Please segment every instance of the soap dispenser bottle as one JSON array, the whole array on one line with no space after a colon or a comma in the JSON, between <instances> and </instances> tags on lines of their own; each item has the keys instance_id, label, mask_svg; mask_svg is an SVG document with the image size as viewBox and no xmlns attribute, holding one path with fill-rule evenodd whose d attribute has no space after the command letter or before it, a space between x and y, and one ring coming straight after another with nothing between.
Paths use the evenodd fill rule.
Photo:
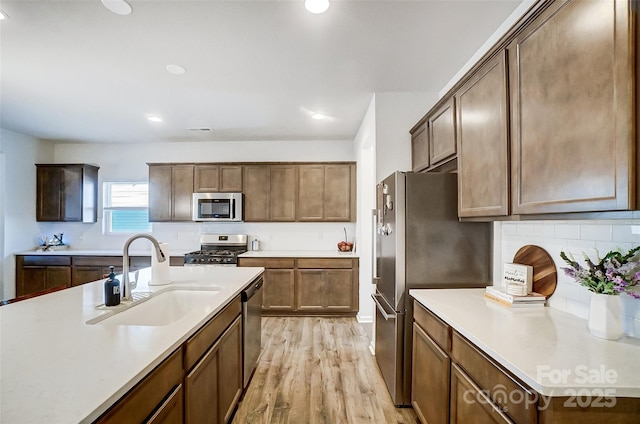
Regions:
<instances>
[{"instance_id":1,"label":"soap dispenser bottle","mask_svg":"<svg viewBox=\"0 0 640 424\"><path fill-rule=\"evenodd\" d=\"M110 266L110 273L107 280L104 282L105 306L115 306L119 304L121 299L120 292L120 282L115 277L114 266Z\"/></svg>"}]
</instances>

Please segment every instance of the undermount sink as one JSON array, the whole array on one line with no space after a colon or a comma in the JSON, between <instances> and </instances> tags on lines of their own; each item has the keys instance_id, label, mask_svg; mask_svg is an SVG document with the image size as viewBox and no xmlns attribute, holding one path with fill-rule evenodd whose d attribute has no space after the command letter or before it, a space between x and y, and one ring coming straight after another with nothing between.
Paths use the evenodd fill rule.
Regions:
<instances>
[{"instance_id":1,"label":"undermount sink","mask_svg":"<svg viewBox=\"0 0 640 424\"><path fill-rule=\"evenodd\" d=\"M128 308L110 315L105 315L89 320L87 324L109 325L120 326L165 326L177 321L188 314L201 309L205 313L212 309L216 298L220 291L219 287L205 290L182 290L178 289L162 291Z\"/></svg>"}]
</instances>

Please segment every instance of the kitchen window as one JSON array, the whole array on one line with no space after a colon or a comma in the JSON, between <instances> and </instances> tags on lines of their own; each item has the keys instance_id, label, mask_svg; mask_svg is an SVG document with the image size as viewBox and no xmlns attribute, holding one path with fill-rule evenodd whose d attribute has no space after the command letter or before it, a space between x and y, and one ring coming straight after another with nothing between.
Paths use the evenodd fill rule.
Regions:
<instances>
[{"instance_id":1,"label":"kitchen window","mask_svg":"<svg viewBox=\"0 0 640 424\"><path fill-rule=\"evenodd\" d=\"M151 224L149 220L148 197L148 182L104 182L103 231L104 234L118 234L151 233Z\"/></svg>"}]
</instances>

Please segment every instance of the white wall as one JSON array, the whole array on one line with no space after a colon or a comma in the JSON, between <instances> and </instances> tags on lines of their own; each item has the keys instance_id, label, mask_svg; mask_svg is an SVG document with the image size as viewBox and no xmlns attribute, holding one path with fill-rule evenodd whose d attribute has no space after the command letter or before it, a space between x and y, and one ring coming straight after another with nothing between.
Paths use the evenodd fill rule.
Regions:
<instances>
[{"instance_id":1,"label":"white wall","mask_svg":"<svg viewBox=\"0 0 640 424\"><path fill-rule=\"evenodd\" d=\"M36 163L45 163L53 160L54 153L52 144L0 128L0 151L4 161L0 175L1 182L0 186L3 209L0 213L0 227L3 231L2 250L2 280L0 298L10 298L15 296L15 265L14 252L33 248L35 242L41 231L41 225L36 222L35 215L36 183Z\"/></svg>"},{"instance_id":2,"label":"white wall","mask_svg":"<svg viewBox=\"0 0 640 424\"><path fill-rule=\"evenodd\" d=\"M592 221L566 221L503 222L495 240L499 248L493 253L500 256L502 263L512 261L515 254L520 247L529 244L540 246L548 252L555 262L558 273L558 286L548 302L549 306L586 319L589 312L590 292L565 274L561 268L567 266L559 256L561 251L573 254L581 262L583 252L594 258L598 251L603 257L608 251L620 248L625 252L640 243L640 220ZM640 338L640 300L633 299L626 295L622 295L625 334ZM494 272L494 285L499 282L501 272Z\"/></svg>"},{"instance_id":3,"label":"white wall","mask_svg":"<svg viewBox=\"0 0 640 424\"><path fill-rule=\"evenodd\" d=\"M376 161L376 182L379 182L395 171L411 171L411 139L409 131L437 100L437 93L414 93L386 92L375 94L375 115L376 135L375 139Z\"/></svg>"},{"instance_id":4,"label":"white wall","mask_svg":"<svg viewBox=\"0 0 640 424\"><path fill-rule=\"evenodd\" d=\"M358 321L363 322L373 322L375 309L371 296L375 288L372 283L372 249L373 237L371 225L371 210L375 208L375 189L376 185L375 174L376 153L375 149L376 143L376 103L374 95L354 141L354 148L357 156L358 180L357 193L358 210L356 236L357 240L357 249L359 257L359 304ZM373 340L372 333L369 338Z\"/></svg>"}]
</instances>

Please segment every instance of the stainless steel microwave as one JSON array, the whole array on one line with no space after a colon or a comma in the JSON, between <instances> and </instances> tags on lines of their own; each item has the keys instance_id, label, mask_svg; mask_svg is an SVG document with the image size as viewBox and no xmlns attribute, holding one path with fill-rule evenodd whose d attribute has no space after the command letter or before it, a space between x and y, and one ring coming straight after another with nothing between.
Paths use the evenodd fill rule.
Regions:
<instances>
[{"instance_id":1,"label":"stainless steel microwave","mask_svg":"<svg viewBox=\"0 0 640 424\"><path fill-rule=\"evenodd\" d=\"M192 207L192 221L221 221L238 222L243 220L243 197L242 193L194 193Z\"/></svg>"}]
</instances>

